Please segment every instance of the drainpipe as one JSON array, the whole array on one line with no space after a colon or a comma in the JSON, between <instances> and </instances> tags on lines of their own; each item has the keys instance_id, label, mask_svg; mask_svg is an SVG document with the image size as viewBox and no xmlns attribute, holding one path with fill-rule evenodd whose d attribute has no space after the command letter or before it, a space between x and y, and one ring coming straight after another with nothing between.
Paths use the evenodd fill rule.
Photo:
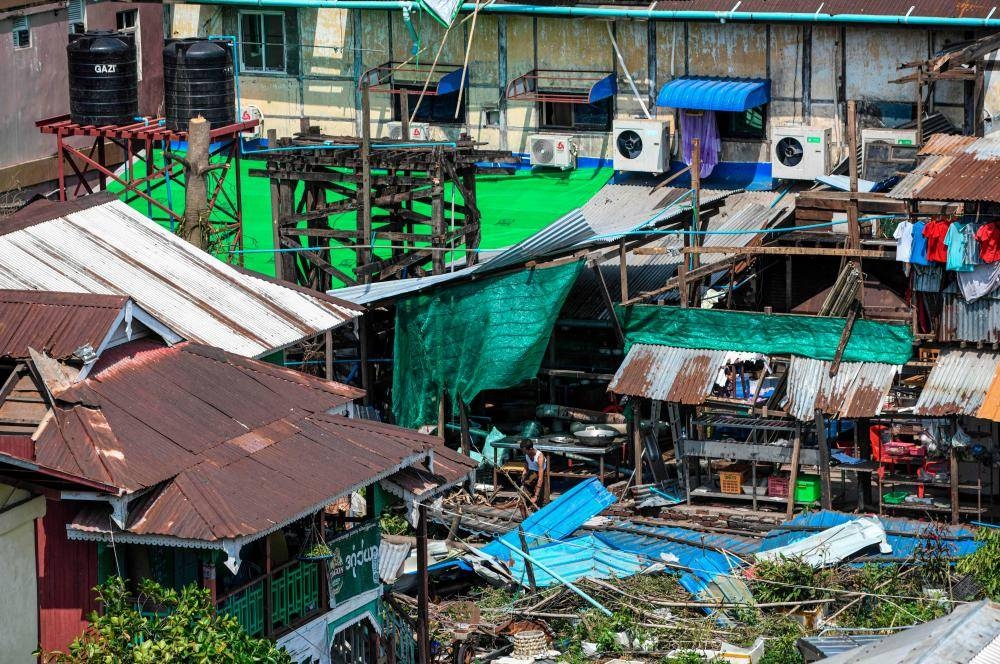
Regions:
<instances>
[{"instance_id":1,"label":"drainpipe","mask_svg":"<svg viewBox=\"0 0 1000 664\"><path fill-rule=\"evenodd\" d=\"M517 4L488 4L479 6L478 11L489 13L588 18L688 21L817 23L920 26L963 28L1000 28L1000 19L992 17L993 11L985 18L916 16L911 15L825 14L821 13L655 10L567 6L544 6ZM411 2L397 0L200 0L195 4L271 7L332 8L366 10L402 10L407 7L418 9ZM475 4L465 2L460 10L470 13L476 8Z\"/></svg>"}]
</instances>

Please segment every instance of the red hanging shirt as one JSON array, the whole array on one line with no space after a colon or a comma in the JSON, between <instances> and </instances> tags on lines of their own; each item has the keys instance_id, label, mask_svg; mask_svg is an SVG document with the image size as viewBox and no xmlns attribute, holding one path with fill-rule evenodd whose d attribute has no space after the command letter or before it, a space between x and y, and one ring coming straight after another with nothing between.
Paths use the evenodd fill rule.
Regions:
<instances>
[{"instance_id":1,"label":"red hanging shirt","mask_svg":"<svg viewBox=\"0 0 1000 664\"><path fill-rule=\"evenodd\" d=\"M927 241L927 245L926 256L929 261L941 263L947 263L947 246L944 241L951 223L952 222L936 219L927 223L923 230L923 234Z\"/></svg>"},{"instance_id":2,"label":"red hanging shirt","mask_svg":"<svg viewBox=\"0 0 1000 664\"><path fill-rule=\"evenodd\" d=\"M996 223L988 223L981 226L974 235L979 242L980 257L984 263L990 263L1000 261L1000 226Z\"/></svg>"}]
</instances>

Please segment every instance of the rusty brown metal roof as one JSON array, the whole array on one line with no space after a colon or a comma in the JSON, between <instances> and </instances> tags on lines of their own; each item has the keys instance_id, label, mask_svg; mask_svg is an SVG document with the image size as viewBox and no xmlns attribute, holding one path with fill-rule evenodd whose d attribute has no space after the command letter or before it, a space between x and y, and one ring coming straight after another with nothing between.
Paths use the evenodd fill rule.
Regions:
<instances>
[{"instance_id":1,"label":"rusty brown metal roof","mask_svg":"<svg viewBox=\"0 0 1000 664\"><path fill-rule=\"evenodd\" d=\"M248 435L246 439L233 445L240 448L237 459L227 462L205 461L183 472L155 491L132 512L126 529L134 534L167 536L206 541L252 537L303 517L354 491L397 473L403 468L421 462L438 443L436 438L387 424L326 414L313 414L294 423L280 422Z\"/></svg>"},{"instance_id":2,"label":"rusty brown metal roof","mask_svg":"<svg viewBox=\"0 0 1000 664\"><path fill-rule=\"evenodd\" d=\"M966 153L957 155L923 186L914 195L924 200L959 201L1000 202L1000 158L983 158L978 155Z\"/></svg>"},{"instance_id":3,"label":"rusty brown metal roof","mask_svg":"<svg viewBox=\"0 0 1000 664\"><path fill-rule=\"evenodd\" d=\"M0 358L27 358L29 346L54 358L65 359L71 357L78 348L88 344L96 349L105 338L129 298L123 296L7 290L0 290Z\"/></svg>"},{"instance_id":4,"label":"rusty brown metal roof","mask_svg":"<svg viewBox=\"0 0 1000 664\"><path fill-rule=\"evenodd\" d=\"M848 362L840 363L836 376L830 377L831 362L793 356L789 365L785 399L783 405L789 414L801 421L810 421L814 419L816 409L839 418L873 417L880 414L884 400L900 370L900 366L878 363L866 363Z\"/></svg>"},{"instance_id":5,"label":"rusty brown metal roof","mask_svg":"<svg viewBox=\"0 0 1000 664\"><path fill-rule=\"evenodd\" d=\"M254 444L242 437L282 421L291 422L344 405L362 394L361 390L312 377L302 373L189 342L169 348L140 340L105 352L87 379L55 393L54 417L43 423L37 434L36 457L45 466L131 491L151 487L207 460L226 464L250 453Z\"/></svg>"},{"instance_id":6,"label":"rusty brown metal roof","mask_svg":"<svg viewBox=\"0 0 1000 664\"><path fill-rule=\"evenodd\" d=\"M478 462L439 443L433 450L433 472L416 465L400 470L382 481L382 486L391 493L403 498L411 497L422 500L438 495L473 478Z\"/></svg>"},{"instance_id":7,"label":"rusty brown metal roof","mask_svg":"<svg viewBox=\"0 0 1000 664\"><path fill-rule=\"evenodd\" d=\"M933 134L921 148L917 154L921 156L930 155L955 155L963 152L973 143L978 139L974 136L969 136L945 134Z\"/></svg>"}]
</instances>

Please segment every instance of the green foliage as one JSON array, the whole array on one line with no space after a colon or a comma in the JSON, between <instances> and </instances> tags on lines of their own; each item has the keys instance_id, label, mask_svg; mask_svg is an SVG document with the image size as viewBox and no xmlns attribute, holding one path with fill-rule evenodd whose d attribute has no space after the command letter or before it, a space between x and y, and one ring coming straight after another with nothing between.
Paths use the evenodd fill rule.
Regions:
<instances>
[{"instance_id":1,"label":"green foliage","mask_svg":"<svg viewBox=\"0 0 1000 664\"><path fill-rule=\"evenodd\" d=\"M758 664L801 664L804 660L796 645L797 639L804 635L801 625L790 618L775 617L764 620L762 634L766 640L763 654Z\"/></svg>"},{"instance_id":2,"label":"green foliage","mask_svg":"<svg viewBox=\"0 0 1000 664\"><path fill-rule=\"evenodd\" d=\"M720 662L725 661L718 658L709 661L704 655L692 650L678 652L671 656L664 657L660 660L660 664L704 664L714 662Z\"/></svg>"},{"instance_id":3,"label":"green foliage","mask_svg":"<svg viewBox=\"0 0 1000 664\"><path fill-rule=\"evenodd\" d=\"M850 587L870 591L872 595L857 598L838 618L838 624L845 627L880 629L920 623L935 619L949 612L951 607L949 602L925 596L920 574L906 574L901 566L885 564L868 564L856 572L850 582Z\"/></svg>"},{"instance_id":4,"label":"green foliage","mask_svg":"<svg viewBox=\"0 0 1000 664\"><path fill-rule=\"evenodd\" d=\"M775 561L759 561L754 567L748 581L754 597L758 603L791 602L824 598L829 595L822 589L838 587L837 579L831 570L817 569L806 563L792 558L785 558Z\"/></svg>"},{"instance_id":5,"label":"green foliage","mask_svg":"<svg viewBox=\"0 0 1000 664\"><path fill-rule=\"evenodd\" d=\"M396 536L405 535L410 532L410 526L403 516L384 511L380 517L380 528L383 534Z\"/></svg>"},{"instance_id":6,"label":"green foliage","mask_svg":"<svg viewBox=\"0 0 1000 664\"><path fill-rule=\"evenodd\" d=\"M332 551L329 546L322 542L317 542L301 555L306 558L322 558L332 556Z\"/></svg>"},{"instance_id":7,"label":"green foliage","mask_svg":"<svg viewBox=\"0 0 1000 664\"><path fill-rule=\"evenodd\" d=\"M959 560L957 568L960 573L972 576L991 600L1000 601L1000 529L988 528L980 528L977 534L977 538L981 543L980 548L974 553Z\"/></svg>"},{"instance_id":8,"label":"green foliage","mask_svg":"<svg viewBox=\"0 0 1000 664\"><path fill-rule=\"evenodd\" d=\"M71 664L147 664L170 662L206 664L255 662L265 664L291 664L290 656L267 639L252 638L245 633L234 617L215 614L208 591L191 585L178 592L148 580L142 582L138 599L129 595L123 578L113 576L95 589L104 613L89 615L90 627L70 645L68 652L39 653L44 661ZM155 615L142 615L138 606L156 607Z\"/></svg>"}]
</instances>

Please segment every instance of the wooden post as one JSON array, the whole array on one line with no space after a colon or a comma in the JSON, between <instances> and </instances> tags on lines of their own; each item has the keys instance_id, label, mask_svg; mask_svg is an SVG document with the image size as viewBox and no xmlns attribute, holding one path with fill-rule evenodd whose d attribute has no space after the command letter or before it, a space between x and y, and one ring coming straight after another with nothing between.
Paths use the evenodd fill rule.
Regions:
<instances>
[{"instance_id":1,"label":"wooden post","mask_svg":"<svg viewBox=\"0 0 1000 664\"><path fill-rule=\"evenodd\" d=\"M210 122L200 115L190 119L188 127L188 151L183 162L185 166L185 189L184 238L190 243L202 249L207 249L210 237L207 221L208 211L208 198L205 174L209 167L210 127Z\"/></svg>"},{"instance_id":2,"label":"wooden post","mask_svg":"<svg viewBox=\"0 0 1000 664\"><path fill-rule=\"evenodd\" d=\"M916 145L919 147L923 145L923 121L924 109L923 96L924 80L923 82L924 65L919 65L916 74L917 75L916 84L917 88L916 111L916 135L917 140Z\"/></svg>"},{"instance_id":3,"label":"wooden post","mask_svg":"<svg viewBox=\"0 0 1000 664\"><path fill-rule=\"evenodd\" d=\"M368 85L363 85L361 92L362 109L361 144L360 151L362 175L362 181L358 192L359 202L361 207L358 222L361 233L360 242L361 246L358 250L356 263L359 267L371 263L373 258L373 250L367 246L372 243L372 203L373 193L371 181L371 133L370 98ZM372 277L371 272L366 272L363 278L365 284L371 283Z\"/></svg>"},{"instance_id":4,"label":"wooden post","mask_svg":"<svg viewBox=\"0 0 1000 664\"><path fill-rule=\"evenodd\" d=\"M281 217L279 204L280 196L280 181L276 179L271 179L270 184L270 190L272 217L273 245L275 250L279 250L282 246L280 232L280 217ZM288 280L283 273L283 267L280 253L274 253L274 263L275 275L278 280ZM269 129L267 132L268 147L274 148L277 143L277 135L275 129Z\"/></svg>"},{"instance_id":5,"label":"wooden post","mask_svg":"<svg viewBox=\"0 0 1000 664\"><path fill-rule=\"evenodd\" d=\"M325 359L325 376L327 380L333 380L334 376L333 371L333 336L332 331L327 331L324 335Z\"/></svg>"},{"instance_id":6,"label":"wooden post","mask_svg":"<svg viewBox=\"0 0 1000 664\"><path fill-rule=\"evenodd\" d=\"M427 511L427 507L423 503L418 506L419 513L417 531L417 554L418 596L417 619L419 664L430 664L429 602Z\"/></svg>"},{"instance_id":7,"label":"wooden post","mask_svg":"<svg viewBox=\"0 0 1000 664\"><path fill-rule=\"evenodd\" d=\"M950 452L950 487L951 509L951 519L953 524L958 525L960 518L959 485L959 463L957 450L952 446Z\"/></svg>"},{"instance_id":8,"label":"wooden post","mask_svg":"<svg viewBox=\"0 0 1000 664\"><path fill-rule=\"evenodd\" d=\"M641 420L640 403L638 398L635 398L632 403L633 407L633 450L635 469L635 485L643 485L642 452L643 446L642 441Z\"/></svg>"},{"instance_id":9,"label":"wooden post","mask_svg":"<svg viewBox=\"0 0 1000 664\"><path fill-rule=\"evenodd\" d=\"M848 222L848 247L854 249L860 247L860 230L858 216L858 205L857 194L858 190L857 131L856 100L849 100L847 107L847 135L849 154L849 181L850 197L847 208Z\"/></svg>"},{"instance_id":10,"label":"wooden post","mask_svg":"<svg viewBox=\"0 0 1000 664\"><path fill-rule=\"evenodd\" d=\"M460 444L462 453L468 457L471 449L471 443L470 424L468 414L468 405L459 397L458 401L460 421Z\"/></svg>"},{"instance_id":11,"label":"wooden post","mask_svg":"<svg viewBox=\"0 0 1000 664\"><path fill-rule=\"evenodd\" d=\"M356 329L359 340L359 359L360 365L359 370L362 384L362 388L365 392L363 403L367 406L372 405L372 387L371 368L369 360L370 355L367 313L357 319Z\"/></svg>"},{"instance_id":12,"label":"wooden post","mask_svg":"<svg viewBox=\"0 0 1000 664\"><path fill-rule=\"evenodd\" d=\"M272 588L272 560L270 534L265 537L265 576L263 592L264 592L264 624L265 636L270 636L273 631L272 627L273 617L273 608L271 600Z\"/></svg>"},{"instance_id":13,"label":"wooden post","mask_svg":"<svg viewBox=\"0 0 1000 664\"><path fill-rule=\"evenodd\" d=\"M217 604L217 589L216 568L213 560L201 563L201 571L202 587L208 590L210 595L210 600L213 607Z\"/></svg>"},{"instance_id":14,"label":"wooden post","mask_svg":"<svg viewBox=\"0 0 1000 664\"><path fill-rule=\"evenodd\" d=\"M821 505L823 509L828 510L832 509L832 492L830 474L830 454L827 442L825 421L822 410L816 408L815 415L817 440L819 451L821 486Z\"/></svg>"},{"instance_id":15,"label":"wooden post","mask_svg":"<svg viewBox=\"0 0 1000 664\"><path fill-rule=\"evenodd\" d=\"M695 138L692 140L691 167L691 179L693 192L692 197L692 208L691 231L700 231L700 193L701 189L700 166L700 139ZM689 269L696 269L700 263L700 257L697 252L690 254ZM691 235L686 246L697 248L700 243L697 235Z\"/></svg>"},{"instance_id":16,"label":"wooden post","mask_svg":"<svg viewBox=\"0 0 1000 664\"><path fill-rule=\"evenodd\" d=\"M518 535L521 549L525 555L523 559L525 565L525 569L528 579L530 591L533 593L537 591L537 586L532 564L529 559L530 554L524 532L523 528L519 523L518 528Z\"/></svg>"},{"instance_id":17,"label":"wooden post","mask_svg":"<svg viewBox=\"0 0 1000 664\"><path fill-rule=\"evenodd\" d=\"M980 137L984 136L984 120L983 116L985 72L986 65L984 60L978 60L975 64L975 77L974 86L973 109L974 116L973 127L975 136Z\"/></svg>"},{"instance_id":18,"label":"wooden post","mask_svg":"<svg viewBox=\"0 0 1000 664\"><path fill-rule=\"evenodd\" d=\"M446 404L447 392L446 390L442 390L440 395L438 407L438 436L442 441L445 439L446 419Z\"/></svg>"},{"instance_id":19,"label":"wooden post","mask_svg":"<svg viewBox=\"0 0 1000 664\"><path fill-rule=\"evenodd\" d=\"M798 470L801 448L801 434L800 430L796 430L793 439L793 444L787 501L786 514L787 518L791 518L794 513L795 501L795 487L798 477Z\"/></svg>"},{"instance_id":20,"label":"wooden post","mask_svg":"<svg viewBox=\"0 0 1000 664\"><path fill-rule=\"evenodd\" d=\"M446 232L444 213L444 176L442 161L445 157L439 148L434 148L436 158L432 173L432 188L440 192L432 194L431 209L431 232L438 238L443 237ZM436 239L433 244L438 245L432 253L432 273L436 275L445 273L445 254L446 248Z\"/></svg>"},{"instance_id":21,"label":"wooden post","mask_svg":"<svg viewBox=\"0 0 1000 664\"><path fill-rule=\"evenodd\" d=\"M409 133L409 94L405 91L399 94L401 129L401 137L404 142L410 140Z\"/></svg>"}]
</instances>

